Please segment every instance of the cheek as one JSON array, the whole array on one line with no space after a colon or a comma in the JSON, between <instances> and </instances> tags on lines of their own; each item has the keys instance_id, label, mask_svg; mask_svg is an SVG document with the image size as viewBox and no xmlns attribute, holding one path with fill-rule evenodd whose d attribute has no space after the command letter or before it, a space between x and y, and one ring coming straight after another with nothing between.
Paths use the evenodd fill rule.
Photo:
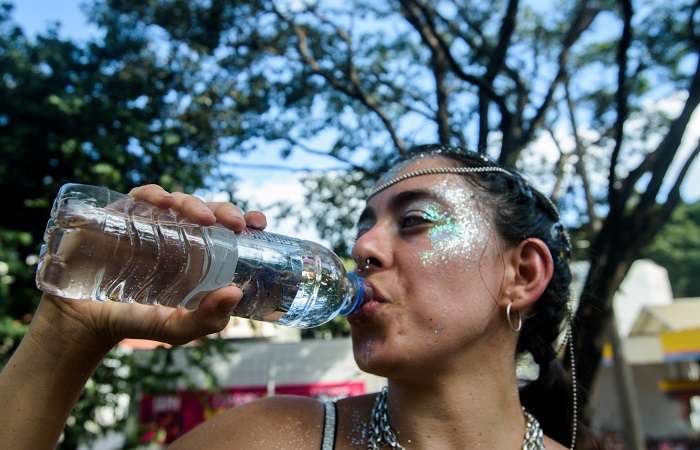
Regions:
<instances>
[{"instance_id":1,"label":"cheek","mask_svg":"<svg viewBox=\"0 0 700 450\"><path fill-rule=\"evenodd\" d=\"M466 190L460 188L444 189L443 196L448 199L453 211L449 213L442 214L433 227L427 233L429 248L420 252L421 264L426 267L440 266L440 270L451 269L447 266L473 268L485 249L485 244L491 231L489 222L480 210L475 195Z\"/></svg>"},{"instance_id":2,"label":"cheek","mask_svg":"<svg viewBox=\"0 0 700 450\"><path fill-rule=\"evenodd\" d=\"M410 326L437 336L460 335L466 332L479 330L487 326L493 314L497 313L498 275L494 271L488 255L483 255L483 267L479 260L461 265L449 264L437 270L421 270L420 281L415 285L413 298L415 315ZM483 270L490 270L486 274Z\"/></svg>"}]
</instances>

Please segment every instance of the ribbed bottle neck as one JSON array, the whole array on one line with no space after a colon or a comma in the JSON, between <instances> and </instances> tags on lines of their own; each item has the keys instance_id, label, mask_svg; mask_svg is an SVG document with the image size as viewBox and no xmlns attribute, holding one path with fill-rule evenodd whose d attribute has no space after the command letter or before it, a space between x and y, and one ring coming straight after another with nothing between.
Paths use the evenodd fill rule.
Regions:
<instances>
[{"instance_id":1,"label":"ribbed bottle neck","mask_svg":"<svg viewBox=\"0 0 700 450\"><path fill-rule=\"evenodd\" d=\"M354 272L347 273L347 278L349 283L350 293L346 302L343 307L338 313L342 316L348 316L357 310L362 304L364 300L365 288L364 280Z\"/></svg>"}]
</instances>

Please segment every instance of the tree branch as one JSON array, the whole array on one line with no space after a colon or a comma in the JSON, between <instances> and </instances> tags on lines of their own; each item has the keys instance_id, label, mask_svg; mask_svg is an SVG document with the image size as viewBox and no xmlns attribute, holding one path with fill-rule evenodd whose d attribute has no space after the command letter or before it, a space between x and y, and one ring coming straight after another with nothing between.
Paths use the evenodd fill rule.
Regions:
<instances>
[{"instance_id":1,"label":"tree branch","mask_svg":"<svg viewBox=\"0 0 700 450\"><path fill-rule=\"evenodd\" d=\"M471 64L488 54L487 45L483 32L479 29L473 27L466 18L465 21L476 33L479 37L479 43L474 39L463 31L456 22L448 20L435 9L431 9L433 14L447 29L451 34L465 42L468 48L473 49L473 58L470 58L469 64ZM459 8L460 15L464 15Z\"/></svg>"},{"instance_id":2,"label":"tree branch","mask_svg":"<svg viewBox=\"0 0 700 450\"><path fill-rule=\"evenodd\" d=\"M587 2L585 0L580 6L572 22L571 27L566 34L562 43L562 48L558 57L558 71L555 77L550 84L544 99L518 142L518 147L522 147L528 143L533 137L535 132L542 124L546 113L552 102L556 89L566 74L566 68L569 55L571 48L578 40L582 34L591 24L600 11L600 8L591 8L587 6Z\"/></svg>"},{"instance_id":3,"label":"tree branch","mask_svg":"<svg viewBox=\"0 0 700 450\"><path fill-rule=\"evenodd\" d=\"M311 53L308 44L308 38L305 30L291 19L282 14L277 8L273 6L273 10L277 16L291 27L297 37L297 49L305 62L313 73L317 74L324 78L333 88L349 97L356 99L376 115L377 115L389 134L392 141L400 154L404 154L407 150L405 144L398 134L391 122L384 112L362 89L354 67L348 67L346 71L350 80L351 84L345 84L328 71L321 68L317 61Z\"/></svg>"},{"instance_id":4,"label":"tree branch","mask_svg":"<svg viewBox=\"0 0 700 450\"><path fill-rule=\"evenodd\" d=\"M400 0L406 14L406 18L409 22L418 32L425 43L432 51L441 52L444 57L449 68L455 73L457 77L470 84L475 86L497 105L501 114L501 129L505 140L512 135L510 128L512 121L512 114L508 109L504 97L496 93L492 85L481 78L471 74L466 73L455 59L451 52L447 43L442 36L438 33L434 23L430 18L436 16L433 10L428 5L411 0ZM421 12L424 20L419 20L415 7Z\"/></svg>"},{"instance_id":5,"label":"tree branch","mask_svg":"<svg viewBox=\"0 0 700 450\"><path fill-rule=\"evenodd\" d=\"M555 178L555 183L552 189L550 197L553 203L556 205L559 200L564 184L565 167L570 155L565 152L554 132L550 126L545 127L556 147L559 153L559 157L555 166L554 172Z\"/></svg>"},{"instance_id":6,"label":"tree branch","mask_svg":"<svg viewBox=\"0 0 700 450\"><path fill-rule=\"evenodd\" d=\"M696 13L700 7L700 0L696 0L696 2L694 3L689 16L688 25L689 30L688 31L692 42L696 48L700 46L700 38L695 31L695 25L694 18Z\"/></svg>"},{"instance_id":7,"label":"tree branch","mask_svg":"<svg viewBox=\"0 0 700 450\"><path fill-rule=\"evenodd\" d=\"M585 153L582 141L578 132L578 127L573 102L571 98L569 87L569 78L567 76L564 82L565 97L569 119L575 143L575 153L577 157L575 166L577 172L581 179L586 203L586 208L589 219L587 226L587 237L589 240L593 238L595 232L598 227L598 218L595 209L595 204L590 185L590 181L588 176L588 172L585 163Z\"/></svg>"},{"instance_id":8,"label":"tree branch","mask_svg":"<svg viewBox=\"0 0 700 450\"><path fill-rule=\"evenodd\" d=\"M484 77L485 82L492 84L496 76L505 64L505 59L508 48L509 48L512 35L516 27L516 20L519 0L509 0L508 4L501 23L497 45L490 54ZM487 147L489 128L489 122L488 113L490 101L486 96L484 92L480 90L479 95L479 115L478 148L479 152L484 153Z\"/></svg>"},{"instance_id":9,"label":"tree branch","mask_svg":"<svg viewBox=\"0 0 700 450\"><path fill-rule=\"evenodd\" d=\"M674 183L660 212L661 218L668 218L680 201L680 189L683 182L684 181L688 171L700 152L700 142L699 140L695 147L686 160L674 182Z\"/></svg>"},{"instance_id":10,"label":"tree branch","mask_svg":"<svg viewBox=\"0 0 700 450\"><path fill-rule=\"evenodd\" d=\"M326 168L296 167L291 167L283 165L267 164L241 163L237 162L235 163L224 163L224 164L233 166L236 168L240 168L252 170L282 171L291 172L302 172L306 173L317 172L346 171L348 168L343 166Z\"/></svg>"},{"instance_id":11,"label":"tree branch","mask_svg":"<svg viewBox=\"0 0 700 450\"><path fill-rule=\"evenodd\" d=\"M639 203L638 208L646 209L652 206L655 202L656 197L662 185L664 177L678 150L682 138L692 114L700 102L700 58L698 58L694 75L688 91L688 97L682 111L677 118L672 121L668 131L653 153L656 154L650 158L655 160L653 165L650 169L652 177ZM628 199L623 197L619 200L624 203Z\"/></svg>"},{"instance_id":12,"label":"tree branch","mask_svg":"<svg viewBox=\"0 0 700 450\"><path fill-rule=\"evenodd\" d=\"M633 219L636 223L642 223L646 224L646 228L641 230L637 234L642 246L646 245L652 241L655 234L661 229L680 202L681 198L680 193L680 188L685 178L690 167L700 152L700 142L698 142L685 162L674 182L665 201L660 208L655 207L646 209L636 209Z\"/></svg>"},{"instance_id":13,"label":"tree branch","mask_svg":"<svg viewBox=\"0 0 700 450\"><path fill-rule=\"evenodd\" d=\"M411 1L402 1L401 4L405 11L405 16L409 22L419 33L424 42L427 44L431 52L432 69L435 82L436 96L436 111L435 120L438 126L438 134L440 143L448 146L450 139L450 130L448 106L449 97L445 84L445 79L448 63L444 50L440 46L434 29L426 25L428 18L424 9L416 3Z\"/></svg>"},{"instance_id":14,"label":"tree branch","mask_svg":"<svg viewBox=\"0 0 700 450\"><path fill-rule=\"evenodd\" d=\"M342 163L346 164L353 169L361 172L369 176L374 176L368 170L361 166L359 166L354 163L331 152L327 152L325 151L312 148L296 139L289 136L280 136L280 139L287 141L291 145L307 153L331 158L335 159Z\"/></svg>"},{"instance_id":15,"label":"tree branch","mask_svg":"<svg viewBox=\"0 0 700 450\"><path fill-rule=\"evenodd\" d=\"M624 23L621 39L618 46L617 55L618 72L617 83L618 87L615 96L617 107L617 116L614 128L614 134L615 144L612 153L610 163L608 179L608 195L611 212L619 211L615 188L616 180L616 167L624 136L624 125L628 117L629 112L627 100L628 94L626 76L628 60L627 53L632 41L632 20L633 12L630 0L620 0L620 5L623 13Z\"/></svg>"}]
</instances>

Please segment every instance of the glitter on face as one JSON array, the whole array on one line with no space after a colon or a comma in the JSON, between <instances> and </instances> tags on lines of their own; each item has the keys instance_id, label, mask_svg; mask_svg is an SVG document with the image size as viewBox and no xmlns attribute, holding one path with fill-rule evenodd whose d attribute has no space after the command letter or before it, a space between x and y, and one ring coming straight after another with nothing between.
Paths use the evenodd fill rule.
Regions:
<instances>
[{"instance_id":1,"label":"glitter on face","mask_svg":"<svg viewBox=\"0 0 700 450\"><path fill-rule=\"evenodd\" d=\"M435 225L427 232L431 243L431 249L420 253L420 258L423 265L428 266L447 263L458 258L463 261L467 261L473 258L477 250L482 247L488 236L490 228L489 222L479 208L478 200L475 194L462 183L446 179L437 184L433 189L450 207L451 211L446 211L434 204L425 211Z\"/></svg>"},{"instance_id":2,"label":"glitter on face","mask_svg":"<svg viewBox=\"0 0 700 450\"><path fill-rule=\"evenodd\" d=\"M364 344L363 346L362 353L362 358L363 358L366 365L368 365L371 358L373 342L373 338L369 338Z\"/></svg>"}]
</instances>

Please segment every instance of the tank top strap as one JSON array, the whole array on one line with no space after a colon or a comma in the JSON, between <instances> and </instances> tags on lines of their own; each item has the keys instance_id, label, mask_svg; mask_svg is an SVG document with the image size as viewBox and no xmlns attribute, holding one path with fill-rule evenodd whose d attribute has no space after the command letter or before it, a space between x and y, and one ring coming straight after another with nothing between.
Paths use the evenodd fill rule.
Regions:
<instances>
[{"instance_id":1,"label":"tank top strap","mask_svg":"<svg viewBox=\"0 0 700 450\"><path fill-rule=\"evenodd\" d=\"M324 409L324 416L323 433L321 445L321 450L334 450L335 446L335 439L337 423L337 407L335 401L329 400L323 401Z\"/></svg>"}]
</instances>

